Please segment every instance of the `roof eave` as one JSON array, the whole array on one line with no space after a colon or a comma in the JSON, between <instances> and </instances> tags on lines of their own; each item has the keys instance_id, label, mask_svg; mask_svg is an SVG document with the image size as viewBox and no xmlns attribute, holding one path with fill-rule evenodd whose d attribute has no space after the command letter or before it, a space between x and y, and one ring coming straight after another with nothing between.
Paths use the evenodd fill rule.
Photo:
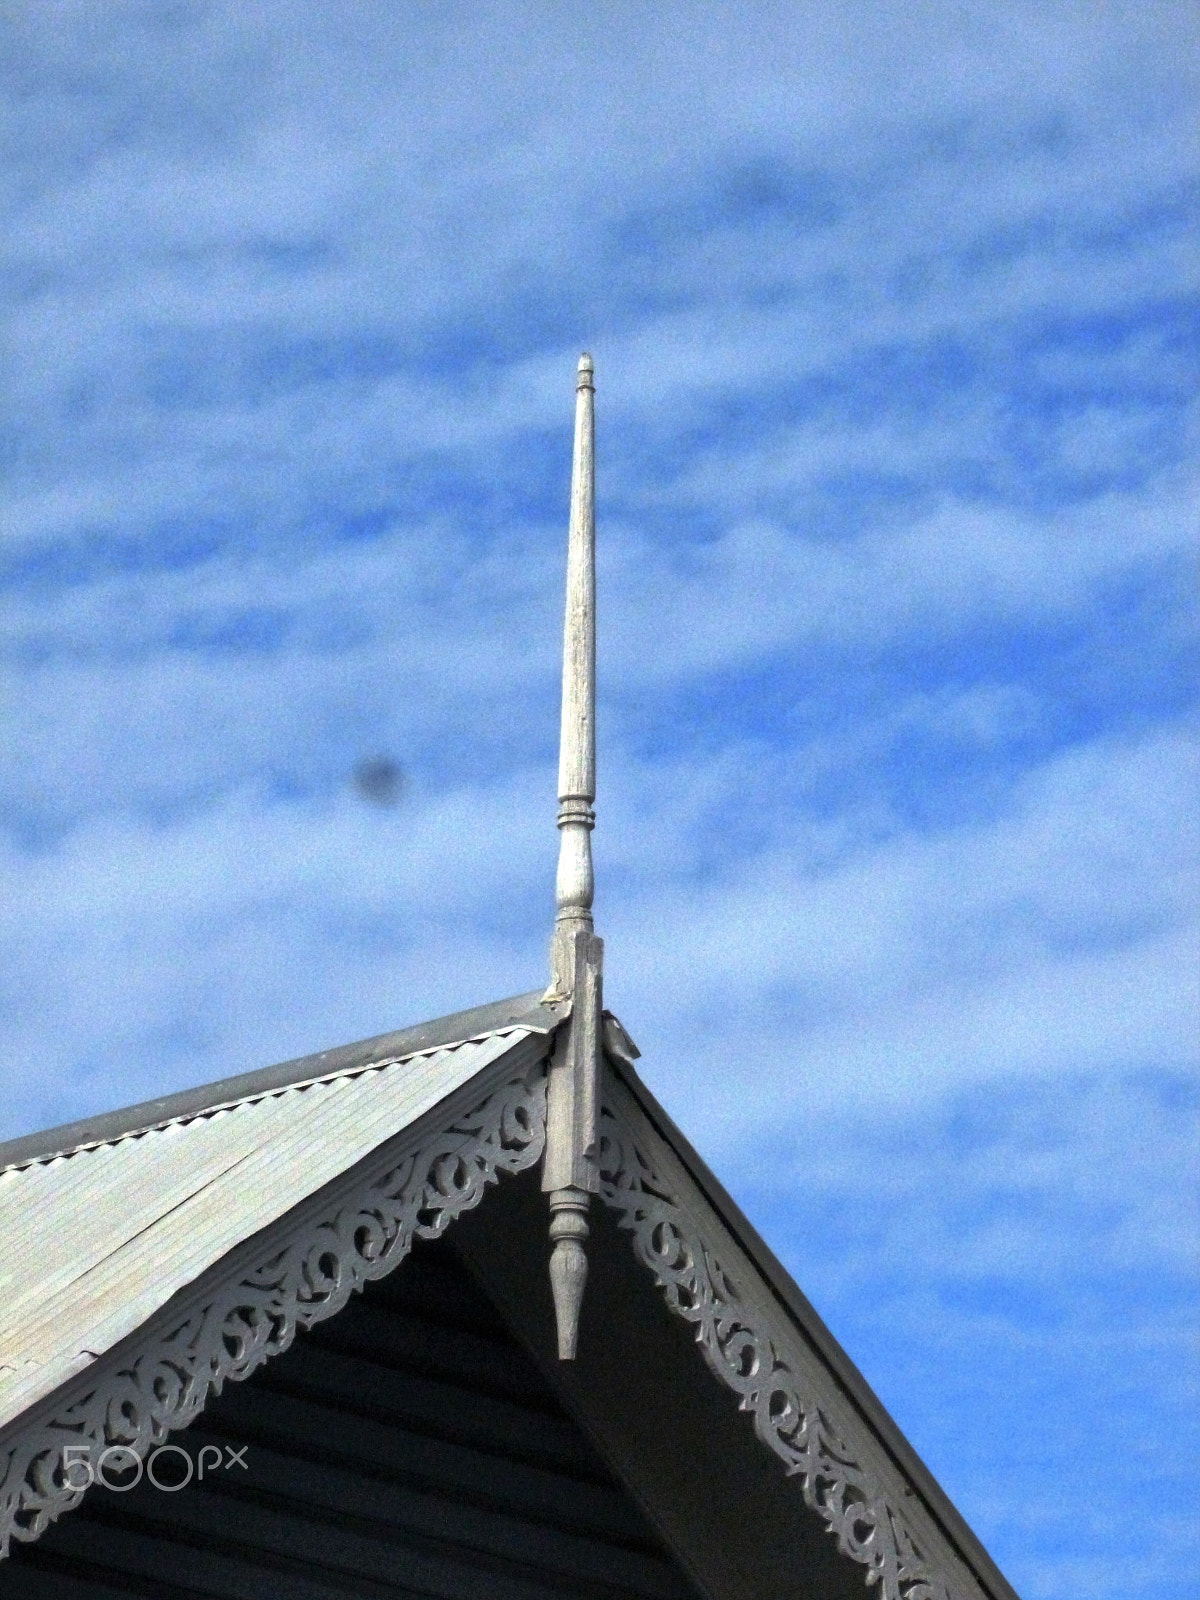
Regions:
<instances>
[{"instance_id":1,"label":"roof eave","mask_svg":"<svg viewBox=\"0 0 1200 1600\"><path fill-rule=\"evenodd\" d=\"M958 1553L996 1600L1019 1600L1017 1594L868 1383L778 1258L628 1061L607 1054L609 1068L627 1088L662 1139L670 1146L703 1196L725 1224L789 1319L797 1326L876 1435L900 1471L907 1478Z\"/></svg>"}]
</instances>

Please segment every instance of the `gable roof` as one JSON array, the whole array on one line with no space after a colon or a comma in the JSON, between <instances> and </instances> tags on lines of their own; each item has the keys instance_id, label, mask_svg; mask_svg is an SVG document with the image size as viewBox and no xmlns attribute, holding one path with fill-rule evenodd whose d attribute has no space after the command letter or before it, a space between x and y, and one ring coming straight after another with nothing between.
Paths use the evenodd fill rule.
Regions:
<instances>
[{"instance_id":1,"label":"gable roof","mask_svg":"<svg viewBox=\"0 0 1200 1600\"><path fill-rule=\"evenodd\" d=\"M6 1309L0 1332L0 1427L90 1365L236 1245L257 1233L499 1062L536 1039L540 1051L557 1018L531 994L119 1111L0 1146L0 1237L7 1241L0 1269L0 1301Z\"/></svg>"},{"instance_id":2,"label":"gable roof","mask_svg":"<svg viewBox=\"0 0 1200 1600\"><path fill-rule=\"evenodd\" d=\"M355 1288L394 1269L420 1234L436 1235L477 1203L502 1172L529 1171L542 1157L552 1041L570 1006L546 1004L534 993L0 1146L0 1235L19 1242L4 1261L6 1315L0 1339L0 1540L33 1538L81 1497L53 1479L64 1441L124 1442L140 1453L198 1415L226 1381L244 1378L289 1345L296 1331L339 1311ZM760 1441L799 1483L803 1500L863 1576L877 1577L884 1600L1012 1600L1009 1586L813 1308L632 1069L633 1048L615 1018L608 1018L600 1125L600 1199L665 1297L667 1310L690 1325L710 1373L730 1392L713 1452L729 1450L745 1410ZM665 1441L648 1437L636 1414L620 1423L621 1395L590 1372L586 1340L581 1364L559 1377L568 1399L676 1546L709 1542L713 1594L748 1592L720 1576L746 1531L726 1527L714 1544L690 1508L663 1491ZM471 1263L522 1336L536 1344L529 1281L544 1245L532 1239L526 1266L501 1265L512 1241L501 1239ZM625 1294L587 1314L619 1346L632 1300ZM640 1352L625 1347L618 1387L628 1388ZM509 1229L508 1211L488 1205L492 1231ZM685 1395L693 1378L669 1375Z\"/></svg>"}]
</instances>

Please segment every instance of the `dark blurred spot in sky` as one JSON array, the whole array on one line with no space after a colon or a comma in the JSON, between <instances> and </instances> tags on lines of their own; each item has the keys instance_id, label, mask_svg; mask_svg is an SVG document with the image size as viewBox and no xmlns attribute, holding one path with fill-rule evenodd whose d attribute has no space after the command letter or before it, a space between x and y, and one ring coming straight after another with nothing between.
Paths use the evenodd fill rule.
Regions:
<instances>
[{"instance_id":1,"label":"dark blurred spot in sky","mask_svg":"<svg viewBox=\"0 0 1200 1600\"><path fill-rule=\"evenodd\" d=\"M374 805L389 806L396 804L401 797L404 786L403 772L398 762L387 756L376 755L362 759L357 765L354 772L354 783L359 795Z\"/></svg>"}]
</instances>

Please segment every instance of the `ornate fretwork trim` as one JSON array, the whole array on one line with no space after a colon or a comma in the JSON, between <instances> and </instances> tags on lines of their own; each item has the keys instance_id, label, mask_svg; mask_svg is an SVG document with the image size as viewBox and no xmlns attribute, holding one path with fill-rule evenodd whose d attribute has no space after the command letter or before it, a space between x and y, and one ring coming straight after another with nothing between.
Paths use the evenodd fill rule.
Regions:
<instances>
[{"instance_id":1,"label":"ornate fretwork trim","mask_svg":"<svg viewBox=\"0 0 1200 1600\"><path fill-rule=\"evenodd\" d=\"M806 1503L823 1518L843 1554L864 1565L867 1584L879 1584L882 1600L980 1600L984 1592L921 1506L878 1441L785 1317L753 1292L754 1268L711 1210L695 1193L695 1186L627 1090L608 1077L601 1120L600 1195L632 1236L635 1253L656 1279L671 1310L692 1325L708 1366L752 1415L757 1436L799 1478Z\"/></svg>"},{"instance_id":2,"label":"ornate fretwork trim","mask_svg":"<svg viewBox=\"0 0 1200 1600\"><path fill-rule=\"evenodd\" d=\"M273 1238L268 1249L223 1284L218 1273L205 1275L208 1288L154 1319L154 1333L129 1341L112 1363L106 1358L53 1409L16 1431L0 1451L0 1557L7 1553L10 1539L33 1540L85 1493L63 1481L63 1447L124 1445L143 1457L171 1431L188 1425L226 1381L242 1380L293 1342L296 1332L336 1314L355 1290L395 1269L418 1239L439 1236L460 1214L476 1206L500 1174L524 1170L539 1161L545 1140L545 1061L496 1089L479 1105L405 1152L394 1145L356 1174L353 1187L331 1194L328 1206Z\"/></svg>"}]
</instances>

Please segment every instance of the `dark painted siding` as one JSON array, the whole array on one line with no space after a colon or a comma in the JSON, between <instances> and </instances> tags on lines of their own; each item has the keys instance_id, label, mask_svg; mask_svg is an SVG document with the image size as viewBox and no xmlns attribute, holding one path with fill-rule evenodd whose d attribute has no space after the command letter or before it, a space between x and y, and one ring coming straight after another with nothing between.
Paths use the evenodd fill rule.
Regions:
<instances>
[{"instance_id":1,"label":"dark painted siding","mask_svg":"<svg viewBox=\"0 0 1200 1600\"><path fill-rule=\"evenodd\" d=\"M330 1600L343 1596L434 1596L449 1600L601 1600L696 1600L695 1594L626 1493L611 1476L445 1243L420 1249L394 1273L243 1384L231 1384L191 1429L172 1437L196 1459L203 1444L245 1446L247 1469L217 1470L173 1495L142 1485L125 1494L95 1489L36 1544L18 1547L0 1567L0 1595L42 1600L93 1600L141 1594L160 1600ZM165 1482L182 1460L164 1458L158 1472Z\"/></svg>"}]
</instances>

